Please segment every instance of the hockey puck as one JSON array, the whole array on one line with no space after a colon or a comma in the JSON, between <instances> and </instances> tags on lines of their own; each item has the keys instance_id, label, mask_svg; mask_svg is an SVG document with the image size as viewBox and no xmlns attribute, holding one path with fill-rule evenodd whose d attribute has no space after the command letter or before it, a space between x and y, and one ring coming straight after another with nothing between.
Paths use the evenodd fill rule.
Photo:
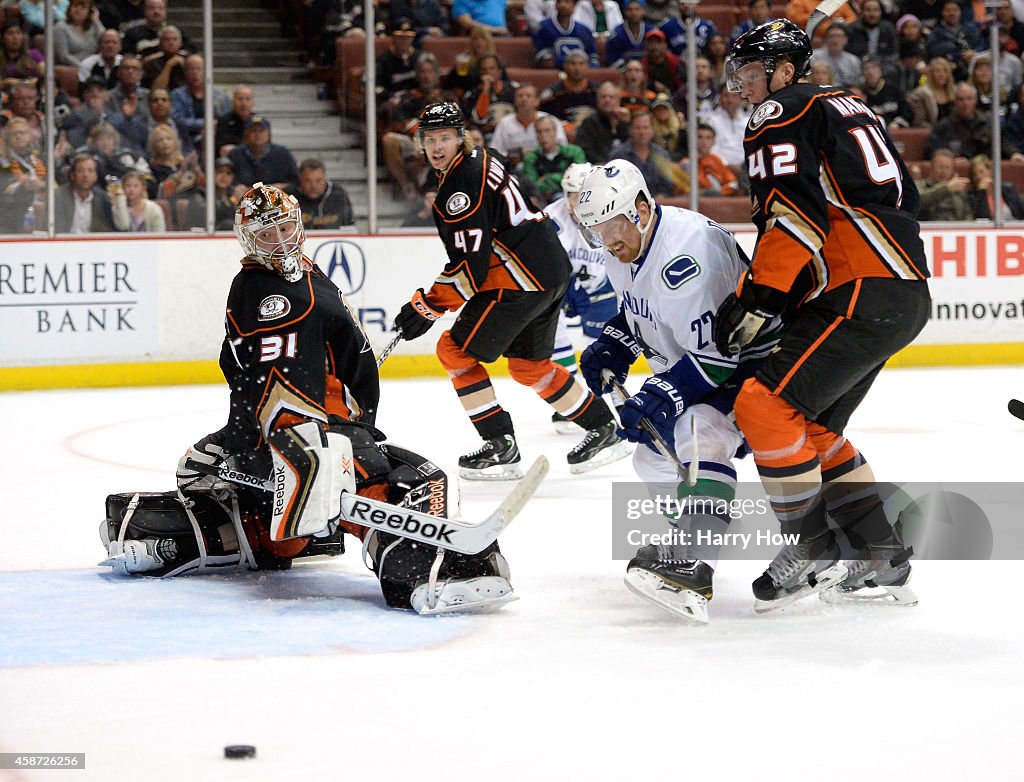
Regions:
<instances>
[{"instance_id":1,"label":"hockey puck","mask_svg":"<svg viewBox=\"0 0 1024 782\"><path fill-rule=\"evenodd\" d=\"M245 759L254 758L256 754L256 748L251 745L229 745L224 747L224 757L230 759Z\"/></svg>"},{"instance_id":2,"label":"hockey puck","mask_svg":"<svg viewBox=\"0 0 1024 782\"><path fill-rule=\"evenodd\" d=\"M1008 403L1008 411L1014 416L1019 419L1024 420L1024 402L1016 399L1011 399Z\"/></svg>"}]
</instances>

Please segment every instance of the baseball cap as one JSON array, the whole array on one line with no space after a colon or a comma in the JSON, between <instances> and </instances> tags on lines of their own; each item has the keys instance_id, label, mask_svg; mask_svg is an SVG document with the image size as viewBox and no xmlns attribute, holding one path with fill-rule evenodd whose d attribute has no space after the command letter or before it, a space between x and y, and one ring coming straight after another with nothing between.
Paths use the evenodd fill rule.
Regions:
<instances>
[{"instance_id":1,"label":"baseball cap","mask_svg":"<svg viewBox=\"0 0 1024 782\"><path fill-rule=\"evenodd\" d=\"M396 21L392 28L391 35L402 35L415 36L416 32L415 28L411 22L407 17L402 17Z\"/></svg>"},{"instance_id":2,"label":"baseball cap","mask_svg":"<svg viewBox=\"0 0 1024 782\"><path fill-rule=\"evenodd\" d=\"M265 127L269 132L271 129L271 124L268 119L260 115L252 115L245 125L246 130L253 127L260 126Z\"/></svg>"},{"instance_id":3,"label":"baseball cap","mask_svg":"<svg viewBox=\"0 0 1024 782\"><path fill-rule=\"evenodd\" d=\"M671 109L673 106L671 99L668 93L661 92L657 94L651 104L652 109L656 108L659 106L665 106Z\"/></svg>"},{"instance_id":4,"label":"baseball cap","mask_svg":"<svg viewBox=\"0 0 1024 782\"><path fill-rule=\"evenodd\" d=\"M663 41L667 41L666 35L662 30L658 29L652 29L645 34L644 39L645 41L653 39L659 39Z\"/></svg>"},{"instance_id":5,"label":"baseball cap","mask_svg":"<svg viewBox=\"0 0 1024 782\"><path fill-rule=\"evenodd\" d=\"M221 156L216 159L214 168L218 169L222 167L229 167L233 170L234 168L233 163L229 157L225 156Z\"/></svg>"}]
</instances>

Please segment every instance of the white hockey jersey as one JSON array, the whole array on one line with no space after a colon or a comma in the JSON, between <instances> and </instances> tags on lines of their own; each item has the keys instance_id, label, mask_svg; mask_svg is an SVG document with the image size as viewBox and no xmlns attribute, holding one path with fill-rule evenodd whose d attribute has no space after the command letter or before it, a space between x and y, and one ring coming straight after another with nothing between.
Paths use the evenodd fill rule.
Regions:
<instances>
[{"instance_id":1,"label":"white hockey jersey","mask_svg":"<svg viewBox=\"0 0 1024 782\"><path fill-rule=\"evenodd\" d=\"M583 238L569 212L568 199L562 198L545 207L544 211L553 222L558 232L558 238L569 257L572 267L572 275L583 290L588 293L595 293L604 285L607 277L605 250L601 248L593 249ZM612 262L610 255L607 261Z\"/></svg>"},{"instance_id":2,"label":"white hockey jersey","mask_svg":"<svg viewBox=\"0 0 1024 782\"><path fill-rule=\"evenodd\" d=\"M608 254L606 266L609 278L621 301L621 312L655 374L674 368L673 374L685 381L687 404L693 404L723 383L735 370L739 360L722 356L716 349L712 336L713 318L719 306L735 288L748 266L732 234L713 221L695 212L668 206L658 206L658 220L652 231L646 251L637 262L625 265Z\"/></svg>"}]
</instances>

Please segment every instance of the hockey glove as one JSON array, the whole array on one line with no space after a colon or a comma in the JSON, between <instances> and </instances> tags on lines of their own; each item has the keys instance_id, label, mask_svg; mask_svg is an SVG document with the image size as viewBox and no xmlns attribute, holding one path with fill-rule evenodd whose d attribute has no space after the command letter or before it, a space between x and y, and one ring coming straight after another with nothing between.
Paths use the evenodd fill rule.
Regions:
<instances>
[{"instance_id":1,"label":"hockey glove","mask_svg":"<svg viewBox=\"0 0 1024 782\"><path fill-rule=\"evenodd\" d=\"M402 307L394 322L395 330L401 330L404 340L414 340L424 335L439 318L444 314L444 310L438 310L431 306L425 297L422 289L418 289L413 295L411 300Z\"/></svg>"},{"instance_id":2,"label":"hockey glove","mask_svg":"<svg viewBox=\"0 0 1024 782\"><path fill-rule=\"evenodd\" d=\"M176 472L176 479L178 487L183 490L196 491L215 489L221 483L217 477L198 472L188 463L193 462L215 467L219 467L224 463L226 455L222 446L223 430L219 430L205 437L187 449L186 453L180 458Z\"/></svg>"},{"instance_id":3,"label":"hockey glove","mask_svg":"<svg viewBox=\"0 0 1024 782\"><path fill-rule=\"evenodd\" d=\"M600 395L611 390L610 384L606 384L601 376L604 369L610 370L619 383L624 383L631 366L641 354L641 349L633 337L625 320L620 313L606 323L602 335L583 351L579 364L581 373L589 389L596 395Z\"/></svg>"},{"instance_id":4,"label":"hockey glove","mask_svg":"<svg viewBox=\"0 0 1024 782\"><path fill-rule=\"evenodd\" d=\"M620 436L629 441L644 444L656 450L650 435L641 428L640 423L643 418L648 419L673 450L675 446L674 430L676 421L685 410L686 406L682 391L670 372L664 372L648 379L638 393L625 402L619 412L621 424Z\"/></svg>"},{"instance_id":5,"label":"hockey glove","mask_svg":"<svg viewBox=\"0 0 1024 782\"><path fill-rule=\"evenodd\" d=\"M713 338L717 349L721 355L729 357L737 354L768 328L772 321L782 310L785 304L783 293L769 287L755 284L749 274L741 282L737 292L729 295L719 308L714 319Z\"/></svg>"}]
</instances>

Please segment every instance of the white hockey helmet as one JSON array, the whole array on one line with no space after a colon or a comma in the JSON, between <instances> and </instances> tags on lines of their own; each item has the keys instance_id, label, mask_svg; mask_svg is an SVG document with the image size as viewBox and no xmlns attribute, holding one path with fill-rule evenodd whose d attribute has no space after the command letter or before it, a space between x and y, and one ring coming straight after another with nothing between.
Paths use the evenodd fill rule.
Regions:
<instances>
[{"instance_id":1,"label":"white hockey helmet","mask_svg":"<svg viewBox=\"0 0 1024 782\"><path fill-rule=\"evenodd\" d=\"M573 163L564 171L561 184L563 194L576 193L580 192L584 181L586 177L594 167L588 163Z\"/></svg>"},{"instance_id":2,"label":"white hockey helmet","mask_svg":"<svg viewBox=\"0 0 1024 782\"><path fill-rule=\"evenodd\" d=\"M276 272L292 283L302 277L302 251L305 238L301 210L295 197L275 187L257 182L243 195L235 214L235 234L249 258Z\"/></svg>"},{"instance_id":3,"label":"white hockey helmet","mask_svg":"<svg viewBox=\"0 0 1024 782\"><path fill-rule=\"evenodd\" d=\"M649 219L646 226L640 225L640 216L637 206L638 197L642 195L653 214L655 204L643 175L635 165L624 159L615 159L602 166L595 166L585 178L575 210L582 233L592 246L603 246L603 242L596 231L590 230L621 215L639 231L641 236L640 248L642 252L646 242L646 234L653 221Z\"/></svg>"}]
</instances>

